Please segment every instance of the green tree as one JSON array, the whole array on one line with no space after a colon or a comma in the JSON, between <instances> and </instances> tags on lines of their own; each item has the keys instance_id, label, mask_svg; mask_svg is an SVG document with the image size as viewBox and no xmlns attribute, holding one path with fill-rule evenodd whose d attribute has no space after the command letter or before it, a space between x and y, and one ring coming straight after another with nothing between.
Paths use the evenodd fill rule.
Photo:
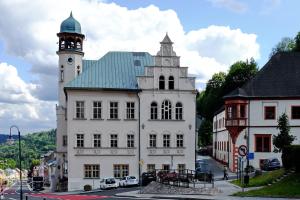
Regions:
<instances>
[{"instance_id":1,"label":"green tree","mask_svg":"<svg viewBox=\"0 0 300 200\"><path fill-rule=\"evenodd\" d=\"M294 51L295 47L296 49L296 44L294 39L293 38L285 37L283 38L282 38L280 42L276 44L276 46L272 48L272 50L270 56L271 57L277 53L280 52L289 52Z\"/></svg>"},{"instance_id":2,"label":"green tree","mask_svg":"<svg viewBox=\"0 0 300 200\"><path fill-rule=\"evenodd\" d=\"M279 129L279 133L277 135L273 135L273 144L276 148L275 152L281 152L284 146L287 146L292 144L296 137L292 135L290 135L290 127L288 117L284 112L279 118L278 121L277 129Z\"/></svg>"},{"instance_id":3,"label":"green tree","mask_svg":"<svg viewBox=\"0 0 300 200\"><path fill-rule=\"evenodd\" d=\"M300 50L300 32L298 32L294 39L294 43L295 43L293 50L294 51L299 52Z\"/></svg>"},{"instance_id":4,"label":"green tree","mask_svg":"<svg viewBox=\"0 0 300 200\"><path fill-rule=\"evenodd\" d=\"M212 122L209 120L204 119L204 121L202 122L198 132L198 146L202 147L213 144L212 143L212 136L213 132L212 127Z\"/></svg>"}]
</instances>

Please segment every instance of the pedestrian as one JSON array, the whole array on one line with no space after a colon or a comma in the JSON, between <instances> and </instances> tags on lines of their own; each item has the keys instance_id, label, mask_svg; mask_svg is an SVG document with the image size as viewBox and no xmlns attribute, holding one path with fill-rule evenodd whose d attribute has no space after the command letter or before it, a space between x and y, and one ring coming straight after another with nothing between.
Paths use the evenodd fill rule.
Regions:
<instances>
[{"instance_id":1,"label":"pedestrian","mask_svg":"<svg viewBox=\"0 0 300 200\"><path fill-rule=\"evenodd\" d=\"M224 175L223 179L226 180L228 180L228 169L226 165L224 165Z\"/></svg>"}]
</instances>

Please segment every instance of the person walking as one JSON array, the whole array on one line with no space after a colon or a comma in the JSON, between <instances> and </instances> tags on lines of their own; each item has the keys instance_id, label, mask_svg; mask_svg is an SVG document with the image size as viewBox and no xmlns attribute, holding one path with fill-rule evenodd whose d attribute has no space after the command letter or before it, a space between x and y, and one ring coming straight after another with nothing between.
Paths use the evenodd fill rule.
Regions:
<instances>
[{"instance_id":1,"label":"person walking","mask_svg":"<svg viewBox=\"0 0 300 200\"><path fill-rule=\"evenodd\" d=\"M224 175L223 180L228 180L228 168L225 164L224 166Z\"/></svg>"}]
</instances>

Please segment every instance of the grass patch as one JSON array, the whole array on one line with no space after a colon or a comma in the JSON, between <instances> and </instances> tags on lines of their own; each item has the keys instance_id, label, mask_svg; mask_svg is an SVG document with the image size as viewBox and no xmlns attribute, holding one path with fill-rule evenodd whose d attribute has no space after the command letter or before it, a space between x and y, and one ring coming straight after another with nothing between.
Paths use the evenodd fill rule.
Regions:
<instances>
[{"instance_id":1,"label":"grass patch","mask_svg":"<svg viewBox=\"0 0 300 200\"><path fill-rule=\"evenodd\" d=\"M300 189L299 191L300 185L300 173L296 173L298 174L292 174L288 176L281 181L271 185L272 186L267 186L263 188L257 190L253 190L245 192L239 192L234 194L234 196L256 196L263 197L288 197L299 198L300 196Z\"/></svg>"},{"instance_id":2,"label":"grass patch","mask_svg":"<svg viewBox=\"0 0 300 200\"><path fill-rule=\"evenodd\" d=\"M268 172L267 172L259 176L258 176L251 178L250 177L249 183L246 187L254 187L263 186L273 182L275 180L283 176L284 172L285 172L284 169L278 169L280 170L276 170ZM235 180L230 182L241 187L243 186L239 180Z\"/></svg>"}]
</instances>

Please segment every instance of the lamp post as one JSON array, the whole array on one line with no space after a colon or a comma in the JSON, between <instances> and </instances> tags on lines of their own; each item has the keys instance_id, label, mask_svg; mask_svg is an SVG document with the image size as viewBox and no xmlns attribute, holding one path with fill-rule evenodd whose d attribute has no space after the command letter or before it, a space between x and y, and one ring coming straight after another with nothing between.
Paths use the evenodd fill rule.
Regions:
<instances>
[{"instance_id":1,"label":"lamp post","mask_svg":"<svg viewBox=\"0 0 300 200\"><path fill-rule=\"evenodd\" d=\"M19 147L19 160L20 176L20 200L24 199L23 198L22 185L22 173L21 158L21 138L19 129L16 125L12 125L10 128L10 134L8 140L8 142L13 142L11 131L12 128L16 128L18 131Z\"/></svg>"}]
</instances>

